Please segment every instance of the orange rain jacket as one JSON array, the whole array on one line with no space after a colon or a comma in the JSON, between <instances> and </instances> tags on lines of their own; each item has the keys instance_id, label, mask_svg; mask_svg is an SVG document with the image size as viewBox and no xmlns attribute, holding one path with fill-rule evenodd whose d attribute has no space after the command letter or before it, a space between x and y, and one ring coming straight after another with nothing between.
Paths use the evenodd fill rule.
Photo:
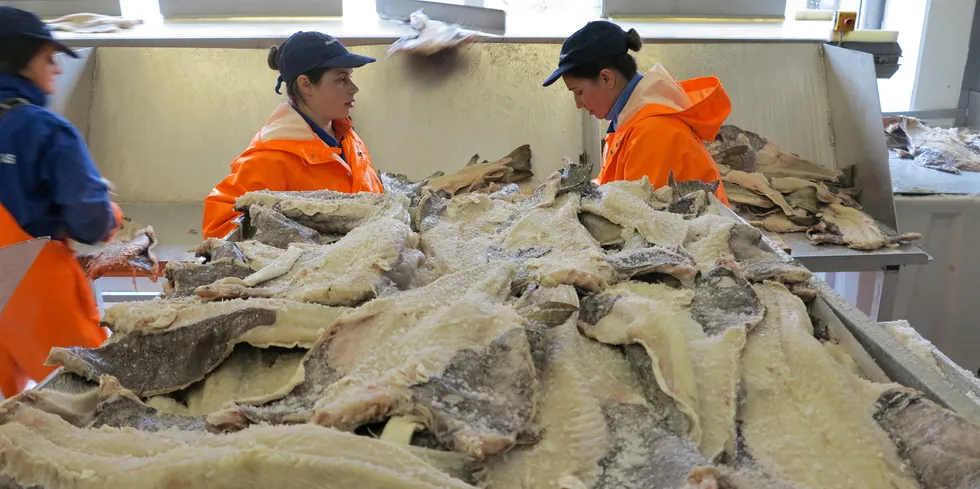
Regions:
<instances>
[{"instance_id":1,"label":"orange rain jacket","mask_svg":"<svg viewBox=\"0 0 980 489\"><path fill-rule=\"evenodd\" d=\"M638 180L646 175L656 189L668 184L668 174L672 171L676 181L697 180L712 183L721 179L717 166L703 143L714 140L721 126L731 111L731 103L718 78L706 77L677 82L659 63L646 73L637 85L618 118L616 131L607 135L603 152L603 166L597 180L599 184L620 180ZM728 199L722 184L716 192L716 197L728 206Z\"/></svg>"},{"instance_id":2,"label":"orange rain jacket","mask_svg":"<svg viewBox=\"0 0 980 489\"><path fill-rule=\"evenodd\" d=\"M96 348L108 338L106 331L100 327L100 316L93 290L68 242L52 239L44 247L17 288L0 316L0 391L6 398L23 391L29 378L39 382L56 369L44 364L52 347L77 347ZM34 238L25 232L5 208L0 205L0 248ZM117 225L106 240L120 228L123 222L123 213L116 204L111 203Z\"/></svg>"},{"instance_id":3,"label":"orange rain jacket","mask_svg":"<svg viewBox=\"0 0 980 489\"><path fill-rule=\"evenodd\" d=\"M342 148L331 147L318 137L306 121L288 102L283 102L272 114L264 127L255 136L248 147L231 165L231 174L216 186L205 200L202 229L205 237L222 238L235 229L233 221L239 214L234 209L235 201L246 192L259 190L294 191L329 190L348 193L367 192L382 193L383 187L372 165L367 148L354 131L350 119L333 121L333 126Z\"/></svg>"}]
</instances>

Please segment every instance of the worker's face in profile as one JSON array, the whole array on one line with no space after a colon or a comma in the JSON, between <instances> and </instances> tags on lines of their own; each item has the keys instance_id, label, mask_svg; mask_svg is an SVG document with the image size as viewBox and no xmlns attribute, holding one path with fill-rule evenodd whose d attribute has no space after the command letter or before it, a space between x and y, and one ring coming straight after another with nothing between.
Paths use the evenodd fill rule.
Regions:
<instances>
[{"instance_id":1,"label":"worker's face in profile","mask_svg":"<svg viewBox=\"0 0 980 489\"><path fill-rule=\"evenodd\" d=\"M593 116L599 119L605 119L618 97L615 74L610 69L604 69L596 79L580 78L564 75L563 80L568 90L572 92L578 109L585 109Z\"/></svg>"},{"instance_id":2,"label":"worker's face in profile","mask_svg":"<svg viewBox=\"0 0 980 489\"><path fill-rule=\"evenodd\" d=\"M37 86L46 94L50 95L54 93L55 79L62 71L55 60L56 48L53 44L46 44L32 59L24 70L20 74L32 82Z\"/></svg>"},{"instance_id":3,"label":"worker's face in profile","mask_svg":"<svg viewBox=\"0 0 980 489\"><path fill-rule=\"evenodd\" d=\"M352 69L332 69L323 75L319 83L313 85L306 76L301 77L300 84L306 102L318 117L331 120L349 118L355 102L355 95L359 90L352 80Z\"/></svg>"}]
</instances>

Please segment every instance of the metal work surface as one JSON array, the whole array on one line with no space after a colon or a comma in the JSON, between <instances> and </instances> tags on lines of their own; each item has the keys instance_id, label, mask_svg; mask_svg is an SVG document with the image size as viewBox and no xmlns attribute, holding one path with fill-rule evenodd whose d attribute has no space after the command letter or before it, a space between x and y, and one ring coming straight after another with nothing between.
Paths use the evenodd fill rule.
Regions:
<instances>
[{"instance_id":1,"label":"metal work surface","mask_svg":"<svg viewBox=\"0 0 980 489\"><path fill-rule=\"evenodd\" d=\"M915 244L902 244L895 248L884 248L874 251L863 251L855 250L839 245L825 244L813 245L803 232L782 234L777 235L792 249L790 255L812 271L817 272L856 271L873 271L892 266L919 265L927 264L932 258ZM775 233L764 232L769 236Z\"/></svg>"},{"instance_id":2,"label":"metal work surface","mask_svg":"<svg viewBox=\"0 0 980 489\"><path fill-rule=\"evenodd\" d=\"M813 272L860 271L872 271L881 270L887 267L925 264L932 260L930 256L915 244L903 244L895 248L885 248L874 251L861 251L848 248L844 246L828 244L813 245L804 233L774 233L763 231L764 236L778 236L792 251L787 255L801 263ZM712 197L720 213L737 219L748 224L744 219Z\"/></svg>"},{"instance_id":3,"label":"metal work surface","mask_svg":"<svg viewBox=\"0 0 980 489\"><path fill-rule=\"evenodd\" d=\"M893 185L894 194L917 195L950 194L980 194L980 172L963 172L959 175L922 167L909 159L903 159L892 156L889 160Z\"/></svg>"}]
</instances>

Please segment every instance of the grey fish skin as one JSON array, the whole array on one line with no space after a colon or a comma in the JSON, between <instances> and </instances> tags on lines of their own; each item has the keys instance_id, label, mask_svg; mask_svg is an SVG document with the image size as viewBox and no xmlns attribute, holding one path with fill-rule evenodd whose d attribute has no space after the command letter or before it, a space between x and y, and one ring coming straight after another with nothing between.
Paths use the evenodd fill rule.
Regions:
<instances>
[{"instance_id":1,"label":"grey fish skin","mask_svg":"<svg viewBox=\"0 0 980 489\"><path fill-rule=\"evenodd\" d=\"M675 489L683 487L693 468L709 464L693 444L668 432L659 426L649 407L643 404L619 404L603 407L603 413L612 436L613 448L599 463L603 470L594 489Z\"/></svg>"},{"instance_id":2,"label":"grey fish skin","mask_svg":"<svg viewBox=\"0 0 980 489\"><path fill-rule=\"evenodd\" d=\"M199 380L219 365L232 352L234 339L256 327L273 325L277 319L275 310L251 308L205 319L195 324L163 333L143 335L131 334L95 349L77 348L53 348L47 361L48 365L64 365L67 370L92 380L106 374L117 378L122 386L141 396L151 396L179 390Z\"/></svg>"},{"instance_id":3,"label":"grey fish skin","mask_svg":"<svg viewBox=\"0 0 980 489\"><path fill-rule=\"evenodd\" d=\"M523 329L513 329L498 338L483 351L463 350L456 353L443 373L425 383L411 387L416 407L426 414L429 429L443 445L456 451L467 453L466 447L475 434L484 441L478 453L469 453L479 459L483 455L502 453L521 441L536 438L532 422L535 412L535 393L538 387L537 376L533 363L528 339Z\"/></svg>"},{"instance_id":4,"label":"grey fish skin","mask_svg":"<svg viewBox=\"0 0 980 489\"><path fill-rule=\"evenodd\" d=\"M980 487L980 427L926 399L920 392L906 388L896 388L886 392L879 397L874 418L896 445L901 456L910 463L924 489L975 489Z\"/></svg>"},{"instance_id":5,"label":"grey fish skin","mask_svg":"<svg viewBox=\"0 0 980 489\"><path fill-rule=\"evenodd\" d=\"M618 295L595 294L582 298L580 305L579 319L586 324L594 326L611 312L616 302L624 296Z\"/></svg>"},{"instance_id":6,"label":"grey fish skin","mask_svg":"<svg viewBox=\"0 0 980 489\"><path fill-rule=\"evenodd\" d=\"M749 330L763 319L764 309L749 281L739 276L731 269L724 267L716 267L696 280L691 309L691 316L704 327L705 334L713 335L720 334L730 327L744 327Z\"/></svg>"},{"instance_id":7,"label":"grey fish skin","mask_svg":"<svg viewBox=\"0 0 980 489\"><path fill-rule=\"evenodd\" d=\"M184 431L208 431L208 426L203 417L187 417L160 413L155 409L133 399L123 396L119 396L100 403L92 421L89 425L90 428L99 428L103 426L116 427L127 427L147 432L156 432L174 428Z\"/></svg>"},{"instance_id":8,"label":"grey fish skin","mask_svg":"<svg viewBox=\"0 0 980 489\"><path fill-rule=\"evenodd\" d=\"M651 414L657 421L658 426L664 427L675 436L683 436L691 431L691 419L679 409L676 403L659 385L654 374L653 361L650 355L642 345L634 344L621 346L624 357L628 360L640 383L643 396L649 404Z\"/></svg>"},{"instance_id":9,"label":"grey fish skin","mask_svg":"<svg viewBox=\"0 0 980 489\"><path fill-rule=\"evenodd\" d=\"M717 180L714 182L708 183L697 180L675 181L672 170L668 175L668 186L673 189L673 197L675 202L691 194L699 191L703 191L707 194L713 194L721 186L721 181Z\"/></svg>"},{"instance_id":10,"label":"grey fish skin","mask_svg":"<svg viewBox=\"0 0 980 489\"><path fill-rule=\"evenodd\" d=\"M290 244L298 243L315 244L327 244L339 240L340 236L325 236L313 229L291 220L280 213L262 206L252 204L249 208L249 221L248 228L254 232L250 238L260 243L286 250Z\"/></svg>"},{"instance_id":11,"label":"grey fish skin","mask_svg":"<svg viewBox=\"0 0 980 489\"><path fill-rule=\"evenodd\" d=\"M679 248L675 251L659 246L626 250L607 257L609 263L623 279L651 273L663 273L677 278L682 281L693 280L698 272L697 266L692 257Z\"/></svg>"},{"instance_id":12,"label":"grey fish skin","mask_svg":"<svg viewBox=\"0 0 980 489\"><path fill-rule=\"evenodd\" d=\"M684 215L686 219L690 219L700 216L706 208L708 204L707 194L703 190L700 190L687 194L675 200L667 206L667 211L672 213Z\"/></svg>"},{"instance_id":13,"label":"grey fish skin","mask_svg":"<svg viewBox=\"0 0 980 489\"><path fill-rule=\"evenodd\" d=\"M592 235L601 246L609 246L624 243L623 227L599 215L586 211L579 212L579 221Z\"/></svg>"},{"instance_id":14,"label":"grey fish skin","mask_svg":"<svg viewBox=\"0 0 980 489\"><path fill-rule=\"evenodd\" d=\"M165 285L164 283L165 296L174 298L194 296L198 287L209 285L221 279L232 277L243 279L255 272L248 265L241 261L226 258L203 264L188 262L179 262L173 261L168 263L164 271Z\"/></svg>"}]
</instances>

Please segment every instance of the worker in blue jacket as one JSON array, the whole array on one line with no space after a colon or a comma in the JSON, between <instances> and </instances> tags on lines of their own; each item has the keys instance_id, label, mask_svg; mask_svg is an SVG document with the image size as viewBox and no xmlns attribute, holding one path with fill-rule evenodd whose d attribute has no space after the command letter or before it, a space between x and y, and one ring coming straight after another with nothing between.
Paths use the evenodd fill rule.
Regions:
<instances>
[{"instance_id":1,"label":"worker in blue jacket","mask_svg":"<svg viewBox=\"0 0 980 489\"><path fill-rule=\"evenodd\" d=\"M54 369L43 365L51 347L98 347L106 338L106 333L99 325L100 317L91 287L68 241L92 244L108 239L122 224L122 211L110 199L107 183L101 178L78 130L63 118L45 108L48 96L54 93L54 80L61 72L54 58L58 52L77 58L72 50L55 41L46 25L33 13L0 5L0 247L40 237L51 237L0 315L0 392L7 398L24 389L28 379L40 381Z\"/></svg>"}]
</instances>

